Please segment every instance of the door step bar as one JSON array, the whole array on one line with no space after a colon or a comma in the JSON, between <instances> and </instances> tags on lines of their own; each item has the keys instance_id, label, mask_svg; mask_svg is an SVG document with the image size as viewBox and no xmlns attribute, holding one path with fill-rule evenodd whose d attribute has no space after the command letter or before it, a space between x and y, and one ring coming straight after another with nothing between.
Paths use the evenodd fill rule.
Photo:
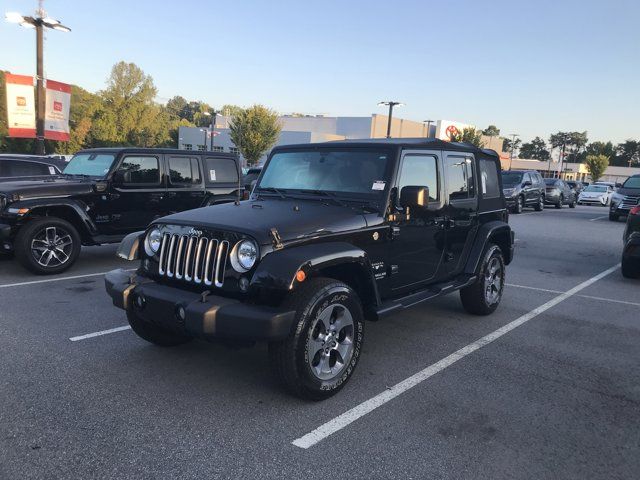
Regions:
<instances>
[{"instance_id":1,"label":"door step bar","mask_svg":"<svg viewBox=\"0 0 640 480\"><path fill-rule=\"evenodd\" d=\"M477 280L477 276L473 275L471 276L467 275L461 277L454 281L441 283L432 285L426 289L411 294L404 297L387 302L379 306L375 313L380 318L411 307L436 297L447 294L473 284Z\"/></svg>"}]
</instances>

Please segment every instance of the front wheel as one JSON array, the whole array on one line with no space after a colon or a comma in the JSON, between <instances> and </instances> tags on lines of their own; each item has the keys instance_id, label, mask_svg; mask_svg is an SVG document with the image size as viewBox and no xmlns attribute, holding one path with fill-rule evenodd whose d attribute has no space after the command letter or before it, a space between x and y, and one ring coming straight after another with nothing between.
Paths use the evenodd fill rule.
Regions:
<instances>
[{"instance_id":1,"label":"front wheel","mask_svg":"<svg viewBox=\"0 0 640 480\"><path fill-rule=\"evenodd\" d=\"M460 296L464 309L471 314L480 315L488 315L495 311L500 303L502 297L505 281L505 265L503 256L499 247L494 244L490 244L485 253L478 280L473 284L460 290Z\"/></svg>"},{"instance_id":2,"label":"front wheel","mask_svg":"<svg viewBox=\"0 0 640 480\"><path fill-rule=\"evenodd\" d=\"M41 275L61 273L71 267L79 255L81 247L81 238L75 227L67 221L56 217L44 217L30 221L19 230L15 242L15 255L20 264L30 271Z\"/></svg>"},{"instance_id":3,"label":"front wheel","mask_svg":"<svg viewBox=\"0 0 640 480\"><path fill-rule=\"evenodd\" d=\"M518 196L517 201L516 199L516 204L513 211L515 214L519 214L522 213L524 206L524 200L522 196Z\"/></svg>"},{"instance_id":4,"label":"front wheel","mask_svg":"<svg viewBox=\"0 0 640 480\"><path fill-rule=\"evenodd\" d=\"M576 208L576 203L575 199L572 199L569 204L569 208Z\"/></svg>"},{"instance_id":5,"label":"front wheel","mask_svg":"<svg viewBox=\"0 0 640 480\"><path fill-rule=\"evenodd\" d=\"M537 203L534 208L536 212L537 211L539 212L542 211L544 208L544 196L540 196Z\"/></svg>"},{"instance_id":6,"label":"front wheel","mask_svg":"<svg viewBox=\"0 0 640 480\"><path fill-rule=\"evenodd\" d=\"M323 400L337 393L351 377L357 365L361 353L364 336L364 322L361 304L357 294L344 283L329 278L314 278L308 280L285 301L285 308L296 312L294 328L285 340L269 343L269 354L272 367L277 378L292 394L309 400Z\"/></svg>"},{"instance_id":7,"label":"front wheel","mask_svg":"<svg viewBox=\"0 0 640 480\"><path fill-rule=\"evenodd\" d=\"M561 209L563 207L564 199L562 196L559 199L558 203L555 204L555 208L557 209Z\"/></svg>"}]
</instances>

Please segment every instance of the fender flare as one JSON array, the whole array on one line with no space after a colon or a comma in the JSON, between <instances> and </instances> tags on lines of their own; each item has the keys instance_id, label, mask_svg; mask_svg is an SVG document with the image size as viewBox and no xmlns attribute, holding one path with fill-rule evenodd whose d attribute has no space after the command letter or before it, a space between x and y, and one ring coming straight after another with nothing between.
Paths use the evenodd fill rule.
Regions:
<instances>
[{"instance_id":1,"label":"fender flare","mask_svg":"<svg viewBox=\"0 0 640 480\"><path fill-rule=\"evenodd\" d=\"M379 305L380 299L370 260L365 251L346 242L328 242L288 248L272 251L263 257L251 279L250 288L255 291L261 290L285 292L295 289L300 283L296 278L296 273L300 270L304 271L307 277L312 276L323 269L345 265L350 265L356 268L364 282L363 286Z\"/></svg>"},{"instance_id":2,"label":"fender flare","mask_svg":"<svg viewBox=\"0 0 640 480\"><path fill-rule=\"evenodd\" d=\"M514 240L514 233L509 224L503 221L495 220L497 221L491 221L481 225L477 232L475 240L468 257L466 266L465 273L472 275L477 273L481 263L483 253L488 243L493 240L501 247L505 262L508 265L513 260Z\"/></svg>"},{"instance_id":3,"label":"fender flare","mask_svg":"<svg viewBox=\"0 0 640 480\"><path fill-rule=\"evenodd\" d=\"M29 216L33 210L60 207L68 208L75 214L85 229L85 233L92 236L97 234L97 227L86 211L87 207L83 202L79 202L75 200L60 198L57 199L53 198L51 199L28 199L15 202L11 204L11 208L29 208Z\"/></svg>"}]
</instances>

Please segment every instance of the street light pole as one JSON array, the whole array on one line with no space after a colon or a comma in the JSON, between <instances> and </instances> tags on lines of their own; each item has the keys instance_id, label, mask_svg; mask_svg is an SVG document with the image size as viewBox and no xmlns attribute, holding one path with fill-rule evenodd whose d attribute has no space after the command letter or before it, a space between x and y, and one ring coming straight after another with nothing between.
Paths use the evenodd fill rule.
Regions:
<instances>
[{"instance_id":1,"label":"street light pole","mask_svg":"<svg viewBox=\"0 0 640 480\"><path fill-rule=\"evenodd\" d=\"M511 138L512 137L510 153L510 157L509 170L511 170L512 166L513 156L515 144L515 139L520 135L516 134L510 134Z\"/></svg>"},{"instance_id":2,"label":"street light pole","mask_svg":"<svg viewBox=\"0 0 640 480\"><path fill-rule=\"evenodd\" d=\"M427 133L426 138L430 138L431 137L430 132L430 126L433 122L433 120L425 120L424 119L423 124L426 123L427 125Z\"/></svg>"},{"instance_id":3,"label":"street light pole","mask_svg":"<svg viewBox=\"0 0 640 480\"><path fill-rule=\"evenodd\" d=\"M35 153L40 156L45 154L44 142L45 134L45 122L46 94L44 84L43 49L44 28L48 28L67 32L71 32L70 28L63 25L57 20L48 17L44 10L42 0L40 0L38 9L35 17L28 16L24 16L16 12L7 12L5 15L6 20L11 23L17 23L26 28L35 28L36 32L36 61L37 65L36 80L36 132Z\"/></svg>"},{"instance_id":4,"label":"street light pole","mask_svg":"<svg viewBox=\"0 0 640 480\"><path fill-rule=\"evenodd\" d=\"M384 105L389 107L388 115L388 119L387 130L386 138L391 138L391 127L393 108L396 106L403 106L404 104L400 102L394 101L383 101L385 102L380 102L379 101L378 106L380 106Z\"/></svg>"}]
</instances>

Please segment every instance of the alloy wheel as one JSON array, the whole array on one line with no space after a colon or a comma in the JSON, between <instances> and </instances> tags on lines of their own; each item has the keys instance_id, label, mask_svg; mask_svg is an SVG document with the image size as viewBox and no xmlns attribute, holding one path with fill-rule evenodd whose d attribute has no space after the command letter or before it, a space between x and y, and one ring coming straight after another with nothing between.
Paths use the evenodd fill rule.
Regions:
<instances>
[{"instance_id":1,"label":"alloy wheel","mask_svg":"<svg viewBox=\"0 0 640 480\"><path fill-rule=\"evenodd\" d=\"M332 304L322 310L316 319L310 331L308 342L308 362L311 370L316 377L321 380L330 380L339 375L352 358L354 347L354 322L350 311L344 306L340 304Z\"/></svg>"},{"instance_id":2,"label":"alloy wheel","mask_svg":"<svg viewBox=\"0 0 640 480\"><path fill-rule=\"evenodd\" d=\"M60 227L47 226L41 229L34 236L31 242L31 253L38 264L47 268L56 267L65 264L70 258L73 248L73 240L69 232Z\"/></svg>"},{"instance_id":3,"label":"alloy wheel","mask_svg":"<svg viewBox=\"0 0 640 480\"><path fill-rule=\"evenodd\" d=\"M503 273L501 264L498 258L492 257L485 271L485 300L488 305L492 305L498 302L501 295L503 284Z\"/></svg>"}]
</instances>

